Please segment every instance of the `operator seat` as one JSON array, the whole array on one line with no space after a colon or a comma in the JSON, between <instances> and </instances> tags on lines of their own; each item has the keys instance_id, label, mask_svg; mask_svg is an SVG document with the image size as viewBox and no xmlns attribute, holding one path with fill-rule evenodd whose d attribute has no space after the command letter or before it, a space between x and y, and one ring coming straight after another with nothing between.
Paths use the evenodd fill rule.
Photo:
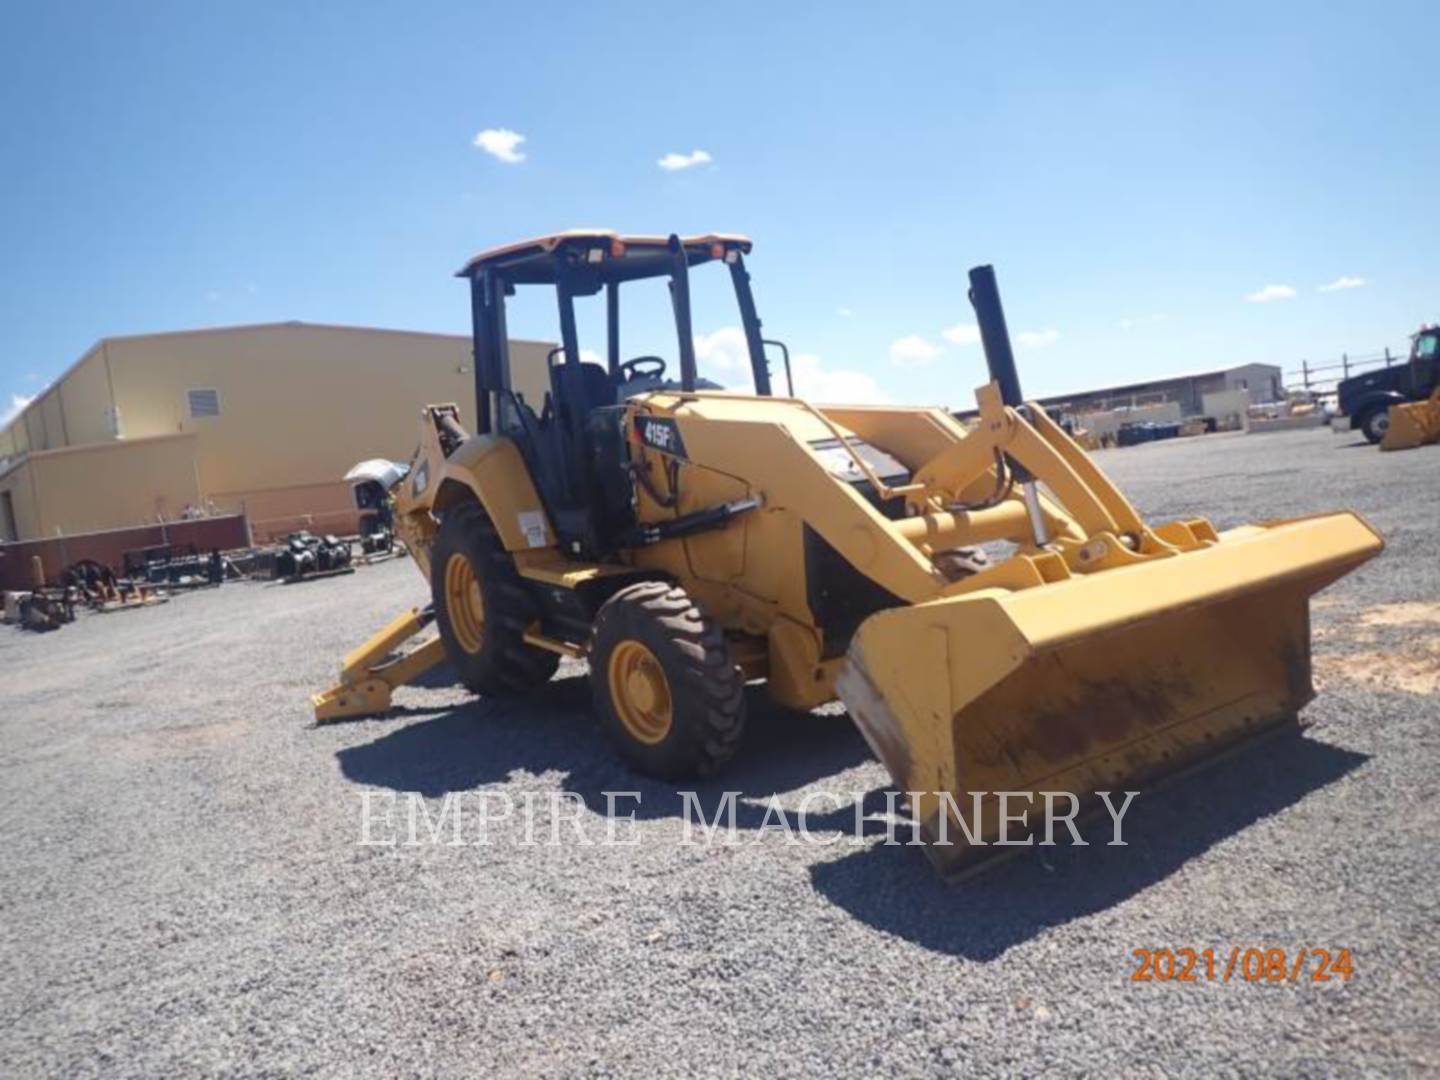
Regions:
<instances>
[{"instance_id":1,"label":"operator seat","mask_svg":"<svg viewBox=\"0 0 1440 1080\"><path fill-rule=\"evenodd\" d=\"M594 558L601 548L596 526L601 516L600 495L594 488L593 460L596 446L588 422L597 409L617 405L617 388L604 365L583 361L578 364L557 363L550 368L552 388L550 419L541 424L541 436L537 446L538 468L531 467L540 481L540 490L562 544L573 553L579 550Z\"/></svg>"},{"instance_id":2,"label":"operator seat","mask_svg":"<svg viewBox=\"0 0 1440 1080\"><path fill-rule=\"evenodd\" d=\"M601 406L615 405L617 401L616 388L604 366L595 363L582 361L579 365L556 364L552 369L556 392L554 396L557 403L567 402L572 396L564 391L570 389L572 380L579 386L574 398L578 403L582 421L594 409Z\"/></svg>"},{"instance_id":3,"label":"operator seat","mask_svg":"<svg viewBox=\"0 0 1440 1080\"><path fill-rule=\"evenodd\" d=\"M617 403L616 387L605 367L599 364L588 362L579 364L585 403L585 410L587 414L596 407L613 405Z\"/></svg>"}]
</instances>

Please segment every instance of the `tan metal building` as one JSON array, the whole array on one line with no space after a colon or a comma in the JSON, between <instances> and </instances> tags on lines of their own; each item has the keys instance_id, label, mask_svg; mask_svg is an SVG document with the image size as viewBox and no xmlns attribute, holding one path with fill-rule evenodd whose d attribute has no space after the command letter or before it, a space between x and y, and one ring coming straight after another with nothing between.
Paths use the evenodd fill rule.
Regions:
<instances>
[{"instance_id":1,"label":"tan metal building","mask_svg":"<svg viewBox=\"0 0 1440 1080\"><path fill-rule=\"evenodd\" d=\"M1244 391L1251 403L1283 401L1285 397L1281 367L1269 364L1251 363L1226 368L1158 378L1136 383L1078 391L1035 399L1038 404L1070 414L1086 415L1120 409L1131 410L1157 407L1173 404L1178 410L1177 417L1193 417L1205 414L1204 399L1210 395ZM979 412L972 408L956 412L957 416L967 419L977 416Z\"/></svg>"},{"instance_id":2,"label":"tan metal building","mask_svg":"<svg viewBox=\"0 0 1440 1080\"><path fill-rule=\"evenodd\" d=\"M287 322L110 338L98 342L0 432L0 540L29 539L172 520L200 512L246 512L258 540L301 527L342 533L356 520L343 473L367 457L408 458L416 440L419 407L432 402L457 401L465 418L475 416L471 346L469 336ZM516 389L533 401L543 400L547 343L514 341Z\"/></svg>"},{"instance_id":3,"label":"tan metal building","mask_svg":"<svg viewBox=\"0 0 1440 1080\"><path fill-rule=\"evenodd\" d=\"M1097 412L1120 408L1134 408L1171 403L1178 405L1181 416L1193 416L1203 414L1205 395L1244 389L1253 403L1283 401L1285 397L1281 367L1269 364L1249 363L1231 367L1154 379L1143 382L1077 392L1038 399L1038 403L1050 407L1062 407L1076 413Z\"/></svg>"}]
</instances>

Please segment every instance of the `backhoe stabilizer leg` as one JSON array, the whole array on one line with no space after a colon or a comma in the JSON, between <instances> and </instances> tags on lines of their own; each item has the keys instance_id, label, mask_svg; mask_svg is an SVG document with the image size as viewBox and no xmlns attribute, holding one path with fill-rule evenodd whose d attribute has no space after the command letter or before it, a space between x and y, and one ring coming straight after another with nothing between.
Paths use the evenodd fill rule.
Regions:
<instances>
[{"instance_id":1,"label":"backhoe stabilizer leg","mask_svg":"<svg viewBox=\"0 0 1440 1080\"><path fill-rule=\"evenodd\" d=\"M445 659L443 642L436 636L398 656L393 655L400 646L423 631L433 620L433 612L429 608L412 610L396 618L363 645L345 656L338 685L311 698L316 723L321 724L343 719L381 714L390 709L394 688L412 683Z\"/></svg>"}]
</instances>

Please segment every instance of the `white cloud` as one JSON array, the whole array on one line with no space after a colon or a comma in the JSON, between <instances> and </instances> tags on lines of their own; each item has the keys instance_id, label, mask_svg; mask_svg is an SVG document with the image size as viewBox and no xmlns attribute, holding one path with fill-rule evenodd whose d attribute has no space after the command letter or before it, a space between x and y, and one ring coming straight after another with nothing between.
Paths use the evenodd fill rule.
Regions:
<instances>
[{"instance_id":1,"label":"white cloud","mask_svg":"<svg viewBox=\"0 0 1440 1080\"><path fill-rule=\"evenodd\" d=\"M1317 291L1326 292L1358 288L1367 284L1365 277L1344 275L1330 283L1319 287Z\"/></svg>"},{"instance_id":2,"label":"white cloud","mask_svg":"<svg viewBox=\"0 0 1440 1080\"><path fill-rule=\"evenodd\" d=\"M1292 287L1287 285L1280 285L1270 284L1257 291L1246 295L1244 300L1254 303L1262 303L1293 298L1296 294L1296 290Z\"/></svg>"},{"instance_id":3,"label":"white cloud","mask_svg":"<svg viewBox=\"0 0 1440 1080\"><path fill-rule=\"evenodd\" d=\"M792 369L796 395L816 403L839 404L886 404L892 401L874 378L864 372L849 370L827 370L818 355L800 352L792 357ZM784 386L783 369L772 373L772 380L778 393Z\"/></svg>"},{"instance_id":4,"label":"white cloud","mask_svg":"<svg viewBox=\"0 0 1440 1080\"><path fill-rule=\"evenodd\" d=\"M816 402L843 404L870 403L887 403L892 400L873 377L860 371L827 369L819 356L809 353L796 353L791 356L791 371L797 395ZM737 327L723 327L711 333L695 335L696 362L701 372L730 389L742 393L754 392L747 345L742 330ZM777 357L772 361L771 380L775 394L787 393L783 363Z\"/></svg>"},{"instance_id":5,"label":"white cloud","mask_svg":"<svg viewBox=\"0 0 1440 1080\"><path fill-rule=\"evenodd\" d=\"M26 396L12 393L9 408L0 417L0 426L6 425L15 418L34 400L34 396Z\"/></svg>"},{"instance_id":6,"label":"white cloud","mask_svg":"<svg viewBox=\"0 0 1440 1080\"><path fill-rule=\"evenodd\" d=\"M942 337L953 344L960 345L969 345L979 343L981 339L978 325L971 323L961 323L941 330Z\"/></svg>"},{"instance_id":7,"label":"white cloud","mask_svg":"<svg viewBox=\"0 0 1440 1080\"><path fill-rule=\"evenodd\" d=\"M1120 318L1117 324L1122 330L1129 330L1141 326L1158 324L1168 317L1162 313L1154 313L1144 316Z\"/></svg>"},{"instance_id":8,"label":"white cloud","mask_svg":"<svg viewBox=\"0 0 1440 1080\"><path fill-rule=\"evenodd\" d=\"M606 362L599 353L591 349L582 347L580 350L580 359L582 363L589 363L596 364L603 367L606 366Z\"/></svg>"},{"instance_id":9,"label":"white cloud","mask_svg":"<svg viewBox=\"0 0 1440 1080\"><path fill-rule=\"evenodd\" d=\"M656 162L661 168L667 171L677 171L687 169L698 165L711 163L713 159L709 153L701 149L697 149L688 154L670 152Z\"/></svg>"},{"instance_id":10,"label":"white cloud","mask_svg":"<svg viewBox=\"0 0 1440 1080\"><path fill-rule=\"evenodd\" d=\"M485 151L504 163L517 164L525 160L526 154L518 150L519 145L526 141L526 137L506 128L485 129L476 134L472 145Z\"/></svg>"},{"instance_id":11,"label":"white cloud","mask_svg":"<svg viewBox=\"0 0 1440 1080\"><path fill-rule=\"evenodd\" d=\"M1018 333L1015 337L1016 344L1023 348L1034 349L1046 347L1055 343L1061 336L1058 330L1052 329L1047 329L1039 331L1026 331Z\"/></svg>"},{"instance_id":12,"label":"white cloud","mask_svg":"<svg viewBox=\"0 0 1440 1080\"><path fill-rule=\"evenodd\" d=\"M711 373L716 382L726 383L729 373L740 372L749 377L749 360L748 347L742 330L737 327L724 327L710 334L698 334L693 338L697 364L702 374Z\"/></svg>"},{"instance_id":13,"label":"white cloud","mask_svg":"<svg viewBox=\"0 0 1440 1080\"><path fill-rule=\"evenodd\" d=\"M836 314L843 318L849 318L853 316L853 311L851 308L844 306L840 306L836 308Z\"/></svg>"},{"instance_id":14,"label":"white cloud","mask_svg":"<svg viewBox=\"0 0 1440 1080\"><path fill-rule=\"evenodd\" d=\"M941 349L917 334L912 334L894 341L889 347L889 355L892 362L899 365L908 366L928 363L941 353Z\"/></svg>"}]
</instances>

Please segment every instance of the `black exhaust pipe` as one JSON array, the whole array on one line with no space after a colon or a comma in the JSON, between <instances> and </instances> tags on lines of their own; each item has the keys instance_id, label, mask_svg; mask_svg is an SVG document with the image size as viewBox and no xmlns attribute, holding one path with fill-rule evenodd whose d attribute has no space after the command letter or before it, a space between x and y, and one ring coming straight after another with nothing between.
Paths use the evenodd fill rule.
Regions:
<instances>
[{"instance_id":1,"label":"black exhaust pipe","mask_svg":"<svg viewBox=\"0 0 1440 1080\"><path fill-rule=\"evenodd\" d=\"M969 274L970 287L969 298L975 312L991 380L998 384L1004 404L1017 409L1024 403L1010 339L993 266L983 265L970 269Z\"/></svg>"},{"instance_id":2,"label":"black exhaust pipe","mask_svg":"<svg viewBox=\"0 0 1440 1080\"><path fill-rule=\"evenodd\" d=\"M991 265L982 265L969 270L970 289L969 297L975 312L991 381L998 385L1003 404L1017 410L1024 416L1024 401L994 270ZM1007 463L1014 480L1022 485L1022 493L1036 548L1044 549L1049 543L1050 538L1033 475L1023 465L1006 455Z\"/></svg>"}]
</instances>

